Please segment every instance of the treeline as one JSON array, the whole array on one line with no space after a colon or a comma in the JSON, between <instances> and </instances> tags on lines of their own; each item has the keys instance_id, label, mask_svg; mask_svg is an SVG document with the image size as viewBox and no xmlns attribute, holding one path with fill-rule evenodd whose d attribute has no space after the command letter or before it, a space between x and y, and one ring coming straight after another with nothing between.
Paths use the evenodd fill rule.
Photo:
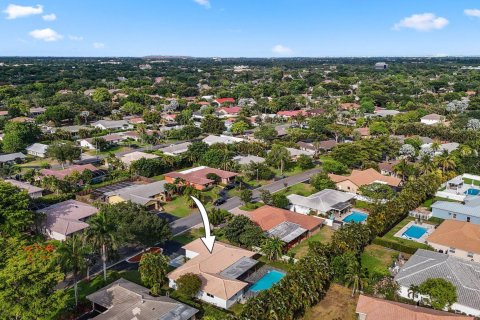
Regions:
<instances>
[{"instance_id":1,"label":"treeline","mask_svg":"<svg viewBox=\"0 0 480 320\"><path fill-rule=\"evenodd\" d=\"M480 131L471 130L453 129L451 127L443 126L430 126L419 123L406 123L399 126L396 130L396 134L403 135L413 135L426 136L435 139L443 140L461 143L463 144L468 143L475 142L480 140Z\"/></svg>"}]
</instances>

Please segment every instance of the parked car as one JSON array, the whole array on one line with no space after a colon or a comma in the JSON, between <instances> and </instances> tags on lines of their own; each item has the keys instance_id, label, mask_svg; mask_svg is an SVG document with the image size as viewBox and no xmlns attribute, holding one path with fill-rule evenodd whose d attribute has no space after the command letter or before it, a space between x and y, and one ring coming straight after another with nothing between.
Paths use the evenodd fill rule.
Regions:
<instances>
[{"instance_id":1,"label":"parked car","mask_svg":"<svg viewBox=\"0 0 480 320\"><path fill-rule=\"evenodd\" d=\"M214 206L218 206L223 204L225 203L227 199L222 197L223 198L220 198L215 201L214 201L213 205L214 203Z\"/></svg>"},{"instance_id":2,"label":"parked car","mask_svg":"<svg viewBox=\"0 0 480 320\"><path fill-rule=\"evenodd\" d=\"M227 184L224 188L224 190L230 190L234 188L235 188L235 184L231 183Z\"/></svg>"}]
</instances>

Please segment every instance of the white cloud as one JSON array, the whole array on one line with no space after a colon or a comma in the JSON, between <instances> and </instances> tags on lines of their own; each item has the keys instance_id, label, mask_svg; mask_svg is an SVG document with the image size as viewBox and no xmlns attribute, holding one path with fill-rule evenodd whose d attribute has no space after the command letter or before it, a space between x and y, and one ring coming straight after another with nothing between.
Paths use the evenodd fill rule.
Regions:
<instances>
[{"instance_id":1,"label":"white cloud","mask_svg":"<svg viewBox=\"0 0 480 320\"><path fill-rule=\"evenodd\" d=\"M448 25L449 21L445 18L441 17L437 17L434 13L424 13L422 14L413 14L412 16L404 18L399 22L394 25L394 30L399 30L403 28L408 28L413 29L419 31L429 31L437 29L441 29Z\"/></svg>"},{"instance_id":2,"label":"white cloud","mask_svg":"<svg viewBox=\"0 0 480 320\"><path fill-rule=\"evenodd\" d=\"M272 52L276 54L285 55L287 55L293 53L293 50L291 48L278 44L280 45L276 45L272 48Z\"/></svg>"},{"instance_id":3,"label":"white cloud","mask_svg":"<svg viewBox=\"0 0 480 320\"><path fill-rule=\"evenodd\" d=\"M57 17L56 16L54 13L45 15L42 16L43 20L48 21L52 21L56 20Z\"/></svg>"},{"instance_id":4,"label":"white cloud","mask_svg":"<svg viewBox=\"0 0 480 320\"><path fill-rule=\"evenodd\" d=\"M472 17L480 17L480 9L465 9L464 11L465 15Z\"/></svg>"},{"instance_id":5,"label":"white cloud","mask_svg":"<svg viewBox=\"0 0 480 320\"><path fill-rule=\"evenodd\" d=\"M49 28L44 28L46 29L40 29L34 30L29 33L30 36L36 39L41 40L48 42L52 42L60 40L64 37L63 36L55 31Z\"/></svg>"},{"instance_id":6,"label":"white cloud","mask_svg":"<svg viewBox=\"0 0 480 320\"><path fill-rule=\"evenodd\" d=\"M205 7L206 8L210 8L211 6L210 1L208 0L194 0L194 2L200 5Z\"/></svg>"},{"instance_id":7,"label":"white cloud","mask_svg":"<svg viewBox=\"0 0 480 320\"><path fill-rule=\"evenodd\" d=\"M94 48L97 49L101 49L105 47L105 44L100 42L94 42L93 45Z\"/></svg>"},{"instance_id":8,"label":"white cloud","mask_svg":"<svg viewBox=\"0 0 480 320\"><path fill-rule=\"evenodd\" d=\"M81 36L69 35L68 38L73 41L82 41L83 39L83 37Z\"/></svg>"},{"instance_id":9,"label":"white cloud","mask_svg":"<svg viewBox=\"0 0 480 320\"><path fill-rule=\"evenodd\" d=\"M14 19L23 17L27 17L31 15L35 15L42 14L43 12L43 6L39 5L35 6L36 7L30 6L22 6L13 4L9 4L5 10L3 12L7 15L6 19Z\"/></svg>"}]
</instances>

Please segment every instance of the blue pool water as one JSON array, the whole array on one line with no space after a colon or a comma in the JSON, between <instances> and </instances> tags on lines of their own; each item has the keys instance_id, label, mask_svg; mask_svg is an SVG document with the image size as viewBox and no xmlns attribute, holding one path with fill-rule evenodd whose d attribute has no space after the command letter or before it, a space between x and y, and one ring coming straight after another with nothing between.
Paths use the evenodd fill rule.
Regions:
<instances>
[{"instance_id":1,"label":"blue pool water","mask_svg":"<svg viewBox=\"0 0 480 320\"><path fill-rule=\"evenodd\" d=\"M475 195L475 196L479 195L480 191L479 189L469 188L471 189L469 189L466 191L465 192L466 195Z\"/></svg>"},{"instance_id":2,"label":"blue pool water","mask_svg":"<svg viewBox=\"0 0 480 320\"><path fill-rule=\"evenodd\" d=\"M271 270L256 282L250 289L251 291L256 292L269 289L275 284L279 282L285 275L286 274L275 270Z\"/></svg>"},{"instance_id":3,"label":"blue pool water","mask_svg":"<svg viewBox=\"0 0 480 320\"><path fill-rule=\"evenodd\" d=\"M349 222L360 223L366 220L368 216L367 214L360 212L353 211L352 213L344 218L343 221L344 222L348 223Z\"/></svg>"},{"instance_id":4,"label":"blue pool water","mask_svg":"<svg viewBox=\"0 0 480 320\"><path fill-rule=\"evenodd\" d=\"M411 225L403 234L403 236L410 238L420 239L427 231L427 229L422 227Z\"/></svg>"}]
</instances>

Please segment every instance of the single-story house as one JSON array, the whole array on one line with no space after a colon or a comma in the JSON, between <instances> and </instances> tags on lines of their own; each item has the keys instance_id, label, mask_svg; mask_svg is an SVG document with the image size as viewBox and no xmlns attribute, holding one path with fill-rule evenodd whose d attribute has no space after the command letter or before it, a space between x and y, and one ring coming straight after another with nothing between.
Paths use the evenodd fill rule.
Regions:
<instances>
[{"instance_id":1,"label":"single-story house","mask_svg":"<svg viewBox=\"0 0 480 320\"><path fill-rule=\"evenodd\" d=\"M102 130L125 130L132 129L133 125L129 124L127 121L123 120L100 120L98 121L91 124L91 125Z\"/></svg>"},{"instance_id":2,"label":"single-story house","mask_svg":"<svg viewBox=\"0 0 480 320\"><path fill-rule=\"evenodd\" d=\"M265 158L257 156L251 155L247 155L249 156L234 156L232 160L236 162L240 165L247 165L253 162L253 163L260 164L258 163L263 163L266 161Z\"/></svg>"},{"instance_id":3,"label":"single-story house","mask_svg":"<svg viewBox=\"0 0 480 320\"><path fill-rule=\"evenodd\" d=\"M6 154L0 155L0 165L7 164L12 164L21 162L27 157L22 153L12 153L10 154Z\"/></svg>"},{"instance_id":4,"label":"single-story house","mask_svg":"<svg viewBox=\"0 0 480 320\"><path fill-rule=\"evenodd\" d=\"M44 189L34 186L30 184L29 183L11 179L8 179L4 181L7 182L23 190L27 191L28 194L30 198L38 198L42 197Z\"/></svg>"},{"instance_id":5,"label":"single-story house","mask_svg":"<svg viewBox=\"0 0 480 320\"><path fill-rule=\"evenodd\" d=\"M330 140L326 140L312 143L310 142L299 141L297 144L300 150L315 152L320 151L326 152L324 151L329 151L339 143L332 139Z\"/></svg>"},{"instance_id":6,"label":"single-story house","mask_svg":"<svg viewBox=\"0 0 480 320\"><path fill-rule=\"evenodd\" d=\"M376 108L373 115L372 113L370 116L377 117L381 117L394 116L401 113L400 111L396 110L392 110L381 108Z\"/></svg>"},{"instance_id":7,"label":"single-story house","mask_svg":"<svg viewBox=\"0 0 480 320\"><path fill-rule=\"evenodd\" d=\"M397 175L394 169L394 167L401 161L397 160L391 160L389 161L385 161L378 164L379 169L381 174L384 175L392 176L397 177Z\"/></svg>"},{"instance_id":8,"label":"single-story house","mask_svg":"<svg viewBox=\"0 0 480 320\"><path fill-rule=\"evenodd\" d=\"M441 123L445 121L445 117L441 115L435 114L429 114L427 115L426 115L420 119L420 122L426 125L433 125Z\"/></svg>"},{"instance_id":9,"label":"single-story house","mask_svg":"<svg viewBox=\"0 0 480 320\"><path fill-rule=\"evenodd\" d=\"M196 297L201 300L221 308L228 309L234 304L242 298L248 283L238 279L244 275L257 264L257 260L252 259L257 253L216 241L211 254L208 250L201 239L197 239L192 242L184 246L187 260L183 265L168 274L169 284L170 288L177 288L176 281L183 275L190 273L196 274L202 281L201 287Z\"/></svg>"},{"instance_id":10,"label":"single-story house","mask_svg":"<svg viewBox=\"0 0 480 320\"><path fill-rule=\"evenodd\" d=\"M284 125L279 125L275 126L275 130L277 131L277 137L282 137L288 134L287 129L291 128L289 124L282 124Z\"/></svg>"},{"instance_id":11,"label":"single-story house","mask_svg":"<svg viewBox=\"0 0 480 320\"><path fill-rule=\"evenodd\" d=\"M360 108L360 104L356 103L341 103L340 105L340 109L345 110L359 110Z\"/></svg>"},{"instance_id":12,"label":"single-story house","mask_svg":"<svg viewBox=\"0 0 480 320\"><path fill-rule=\"evenodd\" d=\"M68 168L62 170L42 169L40 171L41 176L53 176L61 180L70 175L74 172L83 173L83 171L88 170L92 172L93 176L92 181L101 181L105 175L104 171L97 168L91 164L87 164L83 165L74 165Z\"/></svg>"},{"instance_id":13,"label":"single-story house","mask_svg":"<svg viewBox=\"0 0 480 320\"><path fill-rule=\"evenodd\" d=\"M434 155L439 155L446 151L446 152L451 153L451 152L456 150L459 148L460 144L455 142L451 142L449 143L444 143L440 144L439 149L434 152ZM432 149L432 144L434 143L426 143L421 145L421 149L425 150Z\"/></svg>"},{"instance_id":14,"label":"single-story house","mask_svg":"<svg viewBox=\"0 0 480 320\"><path fill-rule=\"evenodd\" d=\"M233 107L222 107L216 110L216 113L220 115L220 117L233 117L238 116L239 112L241 111L241 107L240 106L237 106Z\"/></svg>"},{"instance_id":15,"label":"single-story house","mask_svg":"<svg viewBox=\"0 0 480 320\"><path fill-rule=\"evenodd\" d=\"M102 320L131 320L135 319L140 320L146 319L165 320L195 320L195 316L199 310L165 296L161 296L155 297L150 295L150 290L144 287L122 278L120 278L107 286L85 297L92 303L93 310L100 312L100 315L94 317L91 319Z\"/></svg>"},{"instance_id":16,"label":"single-story house","mask_svg":"<svg viewBox=\"0 0 480 320\"><path fill-rule=\"evenodd\" d=\"M304 150L293 148L288 148L287 146L286 150L287 149L289 153L291 158L294 160L298 159L301 155L305 155L311 157L315 154L315 152L310 150Z\"/></svg>"},{"instance_id":17,"label":"single-story house","mask_svg":"<svg viewBox=\"0 0 480 320\"><path fill-rule=\"evenodd\" d=\"M384 320L391 319L414 320L474 320L474 317L463 316L443 311L436 310L429 308L387 300L362 295L360 295L357 303L356 312L358 320Z\"/></svg>"},{"instance_id":18,"label":"single-story house","mask_svg":"<svg viewBox=\"0 0 480 320\"><path fill-rule=\"evenodd\" d=\"M350 192L354 193L358 193L358 189L362 186L367 185L374 183L380 183L388 185L397 190L400 186L402 181L398 178L390 176L385 176L381 174L374 169L370 168L365 170L353 170L349 176L344 176L333 174L328 175L331 180L335 183L338 190Z\"/></svg>"},{"instance_id":19,"label":"single-story house","mask_svg":"<svg viewBox=\"0 0 480 320\"><path fill-rule=\"evenodd\" d=\"M321 191L306 197L296 194L292 194L286 197L290 203L290 209L291 211L303 214L308 214L313 213L326 215L331 212L342 213L346 212L347 210L351 208L351 201L355 198L355 194L329 189L325 189Z\"/></svg>"},{"instance_id":20,"label":"single-story house","mask_svg":"<svg viewBox=\"0 0 480 320\"><path fill-rule=\"evenodd\" d=\"M130 186L120 189L112 191L105 193L108 203L112 204L129 201L146 207L149 209L153 209L160 210L162 207L160 203L166 201L166 196L165 187L166 181L162 180L146 184L139 184Z\"/></svg>"},{"instance_id":21,"label":"single-story house","mask_svg":"<svg viewBox=\"0 0 480 320\"><path fill-rule=\"evenodd\" d=\"M145 122L145 120L141 117L134 117L126 119L124 117L124 121L125 120L129 123L133 125L140 124L144 124Z\"/></svg>"},{"instance_id":22,"label":"single-story house","mask_svg":"<svg viewBox=\"0 0 480 320\"><path fill-rule=\"evenodd\" d=\"M471 197L466 197L463 203L456 202L442 201L437 201L431 205L432 212L432 216L435 217L447 220L455 220L468 222L476 224L480 224L480 197L476 196Z\"/></svg>"},{"instance_id":23,"label":"single-story house","mask_svg":"<svg viewBox=\"0 0 480 320\"><path fill-rule=\"evenodd\" d=\"M231 136L223 135L218 136L214 135L210 135L208 136L202 140L204 142L210 146L217 143L230 144L241 142L245 141L245 139L240 138Z\"/></svg>"},{"instance_id":24,"label":"single-story house","mask_svg":"<svg viewBox=\"0 0 480 320\"><path fill-rule=\"evenodd\" d=\"M89 138L78 140L78 144L79 143L81 147L86 148L90 150L96 150L97 146L95 144L95 139L103 139L108 143L113 144L117 144L127 138L122 135L118 134L109 134L107 135L106 135L94 138Z\"/></svg>"},{"instance_id":25,"label":"single-story house","mask_svg":"<svg viewBox=\"0 0 480 320\"><path fill-rule=\"evenodd\" d=\"M159 149L157 150L162 152L166 155L175 156L177 156L184 153L188 151L188 147L193 143L190 142L182 142L184 143L174 144L173 144L167 147Z\"/></svg>"},{"instance_id":26,"label":"single-story house","mask_svg":"<svg viewBox=\"0 0 480 320\"><path fill-rule=\"evenodd\" d=\"M68 201L61 202L39 210L37 212L45 215L45 221L43 227L44 233L51 238L56 240L63 241L67 239L67 237L75 233L80 232L89 226L85 221L89 217L97 213L98 209L88 204L74 200L66 200Z\"/></svg>"},{"instance_id":27,"label":"single-story house","mask_svg":"<svg viewBox=\"0 0 480 320\"><path fill-rule=\"evenodd\" d=\"M215 181L206 177L211 173L216 174L221 180L221 184L227 184L231 182L238 174L238 173L231 172L204 166L201 166L179 172L172 172L165 174L165 180L169 183L175 183L176 180L179 179L183 180L183 184L192 186L198 190L203 190L209 186L215 184Z\"/></svg>"},{"instance_id":28,"label":"single-story house","mask_svg":"<svg viewBox=\"0 0 480 320\"><path fill-rule=\"evenodd\" d=\"M402 266L394 279L400 286L399 295L404 298L409 299L409 288L412 284L418 286L428 279L435 278L441 278L452 283L456 287L457 300L451 307L452 311L459 312L478 317L480 314L480 276L478 270L480 270L480 263L467 261L453 256L422 249L418 249L414 255ZM419 294L414 300L422 300L426 298Z\"/></svg>"},{"instance_id":29,"label":"single-story house","mask_svg":"<svg viewBox=\"0 0 480 320\"><path fill-rule=\"evenodd\" d=\"M44 158L46 157L46 153L49 146L44 144L39 143L35 143L30 146L26 148L27 154L38 157Z\"/></svg>"},{"instance_id":30,"label":"single-story house","mask_svg":"<svg viewBox=\"0 0 480 320\"><path fill-rule=\"evenodd\" d=\"M320 229L324 221L324 219L297 213L287 210L266 205L248 213L249 218L254 222L259 225L266 234L270 237L276 237L283 241L288 249L306 237L310 236Z\"/></svg>"},{"instance_id":31,"label":"single-story house","mask_svg":"<svg viewBox=\"0 0 480 320\"><path fill-rule=\"evenodd\" d=\"M427 238L427 243L437 251L442 253L446 253L453 256L471 261L480 262L480 225L462 221L450 220L445 220Z\"/></svg>"},{"instance_id":32,"label":"single-story house","mask_svg":"<svg viewBox=\"0 0 480 320\"><path fill-rule=\"evenodd\" d=\"M357 128L353 130L353 132L358 134L361 138L369 138L371 136L370 131L371 130L367 127L362 127L364 128Z\"/></svg>"},{"instance_id":33,"label":"single-story house","mask_svg":"<svg viewBox=\"0 0 480 320\"><path fill-rule=\"evenodd\" d=\"M218 106L222 106L224 104L233 104L235 103L235 99L233 98L218 98L214 100L213 103L216 103Z\"/></svg>"},{"instance_id":34,"label":"single-story house","mask_svg":"<svg viewBox=\"0 0 480 320\"><path fill-rule=\"evenodd\" d=\"M139 160L143 158L146 159L152 159L159 158L159 156L154 154L147 153L139 151L133 151L135 152L127 153L120 157L120 161L125 164L125 166L129 167L132 163Z\"/></svg>"},{"instance_id":35,"label":"single-story house","mask_svg":"<svg viewBox=\"0 0 480 320\"><path fill-rule=\"evenodd\" d=\"M29 109L29 115L30 117L34 117L42 114L45 113L46 109L41 107L34 107Z\"/></svg>"},{"instance_id":36,"label":"single-story house","mask_svg":"<svg viewBox=\"0 0 480 320\"><path fill-rule=\"evenodd\" d=\"M290 118L298 116L306 116L309 114L304 110L289 110L285 111L281 111L277 112L277 116L284 118Z\"/></svg>"}]
</instances>

